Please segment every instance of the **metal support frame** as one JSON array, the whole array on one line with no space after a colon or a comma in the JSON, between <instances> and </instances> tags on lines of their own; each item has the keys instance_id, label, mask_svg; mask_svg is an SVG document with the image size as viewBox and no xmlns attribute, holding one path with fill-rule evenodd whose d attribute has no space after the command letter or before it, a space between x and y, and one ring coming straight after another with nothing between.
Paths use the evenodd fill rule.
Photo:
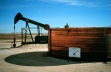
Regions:
<instances>
[{"instance_id":1,"label":"metal support frame","mask_svg":"<svg viewBox=\"0 0 111 72\"><path fill-rule=\"evenodd\" d=\"M33 42L34 42L31 31L29 26L28 24L29 31L32 41Z\"/></svg>"},{"instance_id":2,"label":"metal support frame","mask_svg":"<svg viewBox=\"0 0 111 72\"><path fill-rule=\"evenodd\" d=\"M26 43L27 31L27 30L25 30L25 41ZM28 22L26 22L26 27L27 29Z\"/></svg>"},{"instance_id":3,"label":"metal support frame","mask_svg":"<svg viewBox=\"0 0 111 72\"><path fill-rule=\"evenodd\" d=\"M27 31L28 29L33 43L34 41L32 35L30 28L28 24L28 22L26 22L26 28L22 28L21 30L22 42L23 45L23 30L25 30L25 36L24 41L26 44L27 35Z\"/></svg>"},{"instance_id":4,"label":"metal support frame","mask_svg":"<svg viewBox=\"0 0 111 72\"><path fill-rule=\"evenodd\" d=\"M37 26L38 36L40 36L40 28L41 27Z\"/></svg>"}]
</instances>

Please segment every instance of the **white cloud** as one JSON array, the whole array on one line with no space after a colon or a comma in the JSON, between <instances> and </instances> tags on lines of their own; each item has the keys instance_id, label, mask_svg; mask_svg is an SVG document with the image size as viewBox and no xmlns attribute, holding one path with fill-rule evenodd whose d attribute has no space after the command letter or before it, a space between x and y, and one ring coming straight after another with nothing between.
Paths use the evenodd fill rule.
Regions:
<instances>
[{"instance_id":1,"label":"white cloud","mask_svg":"<svg viewBox=\"0 0 111 72\"><path fill-rule=\"evenodd\" d=\"M103 6L111 4L111 1L107 0L41 0L39 1L47 2L51 2L64 3L68 5L79 6L86 6L99 7L105 5Z\"/></svg>"},{"instance_id":2,"label":"white cloud","mask_svg":"<svg viewBox=\"0 0 111 72\"><path fill-rule=\"evenodd\" d=\"M69 4L73 2L73 3L77 1L78 0L41 0L39 1L48 2L53 2L64 3L68 3Z\"/></svg>"}]
</instances>

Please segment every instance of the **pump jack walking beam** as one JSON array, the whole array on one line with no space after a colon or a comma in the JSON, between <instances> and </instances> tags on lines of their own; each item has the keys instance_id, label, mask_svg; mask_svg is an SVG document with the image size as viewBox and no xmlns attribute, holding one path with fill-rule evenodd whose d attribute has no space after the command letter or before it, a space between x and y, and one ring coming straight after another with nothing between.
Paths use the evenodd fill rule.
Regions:
<instances>
[{"instance_id":1,"label":"pump jack walking beam","mask_svg":"<svg viewBox=\"0 0 111 72\"><path fill-rule=\"evenodd\" d=\"M15 16L14 20L14 24L15 24L20 20L27 21L29 23L33 23L31 24L37 25L42 27L46 30L50 29L50 26L47 24L44 25L44 24L37 22L27 18L23 17L21 13L19 13Z\"/></svg>"}]
</instances>

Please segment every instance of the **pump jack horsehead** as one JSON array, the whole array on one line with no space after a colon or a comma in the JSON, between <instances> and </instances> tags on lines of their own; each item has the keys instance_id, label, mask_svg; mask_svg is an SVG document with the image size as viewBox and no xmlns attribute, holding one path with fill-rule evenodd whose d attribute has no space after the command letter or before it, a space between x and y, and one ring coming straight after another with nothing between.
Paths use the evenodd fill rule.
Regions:
<instances>
[{"instance_id":1,"label":"pump jack horsehead","mask_svg":"<svg viewBox=\"0 0 111 72\"><path fill-rule=\"evenodd\" d=\"M23 17L23 15L21 13L17 13L14 19L14 43L13 46L14 46L14 49L16 47L15 41L17 40L15 39L15 25L19 20L21 20L26 22L26 29L28 26L29 30L32 40L34 43L32 35L28 23L31 23L37 26L38 32L37 36L35 37L35 42L39 41L40 42L39 40L36 39L40 38L40 29L39 29L39 26L45 29L45 30L49 30L50 29L50 26L48 24L43 24L30 19ZM26 34L25 34L25 42L26 42ZM27 32L26 33L27 33Z\"/></svg>"}]
</instances>

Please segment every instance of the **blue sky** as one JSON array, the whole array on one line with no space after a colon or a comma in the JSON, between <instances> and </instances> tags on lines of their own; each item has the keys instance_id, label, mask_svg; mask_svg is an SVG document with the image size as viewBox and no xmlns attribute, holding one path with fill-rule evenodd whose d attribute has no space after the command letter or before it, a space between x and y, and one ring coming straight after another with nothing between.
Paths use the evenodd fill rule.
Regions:
<instances>
[{"instance_id":1,"label":"blue sky","mask_svg":"<svg viewBox=\"0 0 111 72\"><path fill-rule=\"evenodd\" d=\"M70 27L106 27L111 26L111 0L0 0L0 33L9 33L13 32L14 20L15 15L19 12L25 17L44 24L49 24L51 28L53 28L58 27L63 28L66 23L68 23ZM21 28L26 26L24 21L19 21L16 25L16 32L21 32ZM30 27L37 27L34 25L29 23Z\"/></svg>"}]
</instances>

